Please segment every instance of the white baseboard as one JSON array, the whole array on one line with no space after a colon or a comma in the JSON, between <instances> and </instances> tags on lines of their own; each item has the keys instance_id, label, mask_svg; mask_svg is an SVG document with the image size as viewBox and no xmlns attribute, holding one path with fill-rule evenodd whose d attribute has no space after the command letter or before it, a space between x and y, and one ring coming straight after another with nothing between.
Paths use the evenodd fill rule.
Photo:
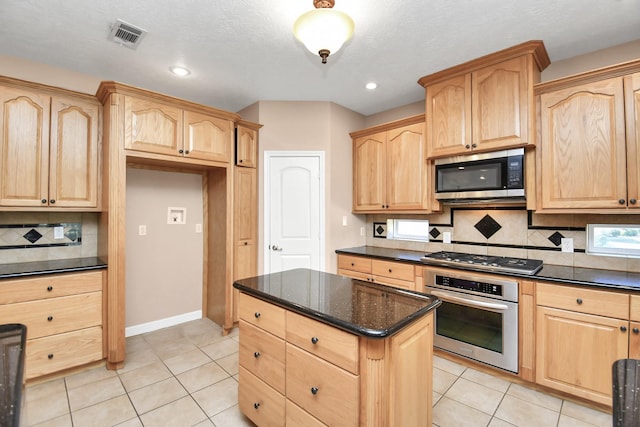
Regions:
<instances>
[{"instance_id":1,"label":"white baseboard","mask_svg":"<svg viewBox=\"0 0 640 427\"><path fill-rule=\"evenodd\" d=\"M133 336L149 332L176 325L194 320L202 319L202 311L199 310L188 313L186 313L146 323L132 326L125 328L125 337Z\"/></svg>"}]
</instances>

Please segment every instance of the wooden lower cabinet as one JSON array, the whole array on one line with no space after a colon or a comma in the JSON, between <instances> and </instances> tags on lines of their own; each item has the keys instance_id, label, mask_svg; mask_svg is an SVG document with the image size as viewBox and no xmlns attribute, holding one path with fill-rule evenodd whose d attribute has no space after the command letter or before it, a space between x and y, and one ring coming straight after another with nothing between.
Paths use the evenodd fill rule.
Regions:
<instances>
[{"instance_id":1,"label":"wooden lower cabinet","mask_svg":"<svg viewBox=\"0 0 640 427\"><path fill-rule=\"evenodd\" d=\"M415 266L409 263L394 262L364 257L339 254L338 257L338 274L348 276L359 280L363 280L409 290L417 290Z\"/></svg>"},{"instance_id":2,"label":"wooden lower cabinet","mask_svg":"<svg viewBox=\"0 0 640 427\"><path fill-rule=\"evenodd\" d=\"M329 425L352 426L431 426L433 314L429 313L393 336L382 339L373 339L357 336L240 292L239 305L240 322L239 387L239 405L242 412L258 426L322 426Z\"/></svg>"}]
</instances>

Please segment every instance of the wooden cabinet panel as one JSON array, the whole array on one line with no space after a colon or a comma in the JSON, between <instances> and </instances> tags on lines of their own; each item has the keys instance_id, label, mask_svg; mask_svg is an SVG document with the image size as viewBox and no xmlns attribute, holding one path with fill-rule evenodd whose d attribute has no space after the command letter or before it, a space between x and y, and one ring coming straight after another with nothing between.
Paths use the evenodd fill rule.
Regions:
<instances>
[{"instance_id":1,"label":"wooden cabinet panel","mask_svg":"<svg viewBox=\"0 0 640 427\"><path fill-rule=\"evenodd\" d=\"M0 281L0 304L8 304L27 301L44 299L83 293L101 291L102 289L102 272L95 272L68 274L59 274L29 278L25 278L4 280Z\"/></svg>"},{"instance_id":2,"label":"wooden cabinet panel","mask_svg":"<svg viewBox=\"0 0 640 427\"><path fill-rule=\"evenodd\" d=\"M99 360L103 358L102 347L102 327L98 326L90 328L26 341L25 379L30 379Z\"/></svg>"},{"instance_id":3,"label":"wooden cabinet panel","mask_svg":"<svg viewBox=\"0 0 640 427\"><path fill-rule=\"evenodd\" d=\"M621 319L628 319L629 309L629 295L625 293L618 293L607 291L588 289L581 287L562 286L540 283L537 286L536 295L537 305L545 306L574 311L590 314L611 317Z\"/></svg>"},{"instance_id":4,"label":"wooden cabinet panel","mask_svg":"<svg viewBox=\"0 0 640 427\"><path fill-rule=\"evenodd\" d=\"M257 144L258 138L257 131L244 126L237 126L236 147L236 165L244 167L255 168L257 167Z\"/></svg>"},{"instance_id":5,"label":"wooden cabinet panel","mask_svg":"<svg viewBox=\"0 0 640 427\"><path fill-rule=\"evenodd\" d=\"M354 148L353 157L354 194L353 207L354 211L383 210L386 205L386 178L385 174L386 154L386 132L376 134L357 138L353 143Z\"/></svg>"},{"instance_id":6,"label":"wooden cabinet panel","mask_svg":"<svg viewBox=\"0 0 640 427\"><path fill-rule=\"evenodd\" d=\"M636 73L624 78L626 125L627 151L627 187L628 207L634 209L640 208L640 174L640 73Z\"/></svg>"},{"instance_id":7,"label":"wooden cabinet panel","mask_svg":"<svg viewBox=\"0 0 640 427\"><path fill-rule=\"evenodd\" d=\"M281 394L285 394L285 344L284 340L276 337L246 322L241 320L239 324L241 336L239 354L239 364L275 389Z\"/></svg>"},{"instance_id":8,"label":"wooden cabinet panel","mask_svg":"<svg viewBox=\"0 0 640 427\"><path fill-rule=\"evenodd\" d=\"M277 392L240 365L239 372L239 376L238 399L240 410L258 426L280 426L284 425L285 413L285 397Z\"/></svg>"},{"instance_id":9,"label":"wooden cabinet panel","mask_svg":"<svg viewBox=\"0 0 640 427\"><path fill-rule=\"evenodd\" d=\"M537 348L536 369L536 381L540 384L606 405L611 405L612 381L611 367L614 361L628 357L628 321L561 310L538 306L537 311L537 321L536 344Z\"/></svg>"},{"instance_id":10,"label":"wooden cabinet panel","mask_svg":"<svg viewBox=\"0 0 640 427\"><path fill-rule=\"evenodd\" d=\"M357 336L335 328L312 319L287 311L286 316L286 338L287 342L294 344L310 353L322 358L354 374L358 374L358 338Z\"/></svg>"},{"instance_id":11,"label":"wooden cabinet panel","mask_svg":"<svg viewBox=\"0 0 640 427\"><path fill-rule=\"evenodd\" d=\"M130 96L125 96L125 118L125 149L176 156L183 147L183 124L182 109Z\"/></svg>"},{"instance_id":12,"label":"wooden cabinet panel","mask_svg":"<svg viewBox=\"0 0 640 427\"><path fill-rule=\"evenodd\" d=\"M326 425L315 418L298 406L289 400L286 400L285 409L286 407L286 413L285 426L290 427L298 427L302 426L309 427L325 427Z\"/></svg>"},{"instance_id":13,"label":"wooden cabinet panel","mask_svg":"<svg viewBox=\"0 0 640 427\"><path fill-rule=\"evenodd\" d=\"M233 135L233 123L229 120L184 110L184 133L182 154L187 157L205 160L224 162L230 162L230 152Z\"/></svg>"},{"instance_id":14,"label":"wooden cabinet panel","mask_svg":"<svg viewBox=\"0 0 640 427\"><path fill-rule=\"evenodd\" d=\"M631 295L630 298L629 320L634 321L640 322L640 295Z\"/></svg>"},{"instance_id":15,"label":"wooden cabinet panel","mask_svg":"<svg viewBox=\"0 0 640 427\"><path fill-rule=\"evenodd\" d=\"M541 108L541 134L537 172L541 209L569 209L626 208L627 190L624 105L622 78L614 78L542 94L540 98Z\"/></svg>"},{"instance_id":16,"label":"wooden cabinet panel","mask_svg":"<svg viewBox=\"0 0 640 427\"><path fill-rule=\"evenodd\" d=\"M321 421L329 425L346 425L353 426L358 425L359 403L359 381L358 377L302 350L296 346L286 343L286 382L287 398L295 403Z\"/></svg>"},{"instance_id":17,"label":"wooden cabinet panel","mask_svg":"<svg viewBox=\"0 0 640 427\"><path fill-rule=\"evenodd\" d=\"M250 296L240 292L239 303L239 318L251 324L267 331L278 337L285 338L285 310L272 304Z\"/></svg>"},{"instance_id":18,"label":"wooden cabinet panel","mask_svg":"<svg viewBox=\"0 0 640 427\"><path fill-rule=\"evenodd\" d=\"M234 197L234 227L236 244L239 244L245 241L255 245L257 221L257 173L256 169L246 168L235 168Z\"/></svg>"},{"instance_id":19,"label":"wooden cabinet panel","mask_svg":"<svg viewBox=\"0 0 640 427\"><path fill-rule=\"evenodd\" d=\"M342 255L338 255L338 268L344 269L370 274L372 262L370 258L345 255L340 254Z\"/></svg>"},{"instance_id":20,"label":"wooden cabinet panel","mask_svg":"<svg viewBox=\"0 0 640 427\"><path fill-rule=\"evenodd\" d=\"M400 280L408 281L413 283L415 280L415 269L414 265L405 263L393 262L378 260L372 260L372 271L373 275L378 276L393 278Z\"/></svg>"},{"instance_id":21,"label":"wooden cabinet panel","mask_svg":"<svg viewBox=\"0 0 640 427\"><path fill-rule=\"evenodd\" d=\"M630 324L630 330L631 332L629 336L629 348L628 357L632 359L640 359L640 322L635 322L631 321Z\"/></svg>"},{"instance_id":22,"label":"wooden cabinet panel","mask_svg":"<svg viewBox=\"0 0 640 427\"><path fill-rule=\"evenodd\" d=\"M415 210L426 209L427 198L427 171L426 152L424 138L424 122L388 131L386 139L386 210Z\"/></svg>"}]
</instances>

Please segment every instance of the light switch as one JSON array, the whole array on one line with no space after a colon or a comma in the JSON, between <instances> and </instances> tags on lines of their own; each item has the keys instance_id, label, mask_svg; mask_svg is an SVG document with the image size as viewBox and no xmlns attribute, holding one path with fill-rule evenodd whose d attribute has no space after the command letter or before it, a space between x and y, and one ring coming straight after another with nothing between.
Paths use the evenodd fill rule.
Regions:
<instances>
[{"instance_id":1,"label":"light switch","mask_svg":"<svg viewBox=\"0 0 640 427\"><path fill-rule=\"evenodd\" d=\"M142 236L146 235L147 234L146 225L139 225L139 235Z\"/></svg>"},{"instance_id":2,"label":"light switch","mask_svg":"<svg viewBox=\"0 0 640 427\"><path fill-rule=\"evenodd\" d=\"M342 226L347 226L347 216L343 216L342 219Z\"/></svg>"},{"instance_id":3,"label":"light switch","mask_svg":"<svg viewBox=\"0 0 640 427\"><path fill-rule=\"evenodd\" d=\"M196 233L202 233L202 224L197 224L196 223L195 228Z\"/></svg>"}]
</instances>

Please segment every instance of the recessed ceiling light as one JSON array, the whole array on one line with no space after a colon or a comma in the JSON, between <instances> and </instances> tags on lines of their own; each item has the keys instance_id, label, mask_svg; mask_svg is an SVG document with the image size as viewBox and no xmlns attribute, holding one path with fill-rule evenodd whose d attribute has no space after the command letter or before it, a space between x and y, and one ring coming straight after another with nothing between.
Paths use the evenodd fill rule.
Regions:
<instances>
[{"instance_id":1,"label":"recessed ceiling light","mask_svg":"<svg viewBox=\"0 0 640 427\"><path fill-rule=\"evenodd\" d=\"M191 73L189 69L179 66L173 66L168 69L172 72L172 73L178 76L183 77L190 75Z\"/></svg>"},{"instance_id":2,"label":"recessed ceiling light","mask_svg":"<svg viewBox=\"0 0 640 427\"><path fill-rule=\"evenodd\" d=\"M377 83L373 82L370 82L365 85L366 89L371 90L373 90L377 88Z\"/></svg>"}]
</instances>

